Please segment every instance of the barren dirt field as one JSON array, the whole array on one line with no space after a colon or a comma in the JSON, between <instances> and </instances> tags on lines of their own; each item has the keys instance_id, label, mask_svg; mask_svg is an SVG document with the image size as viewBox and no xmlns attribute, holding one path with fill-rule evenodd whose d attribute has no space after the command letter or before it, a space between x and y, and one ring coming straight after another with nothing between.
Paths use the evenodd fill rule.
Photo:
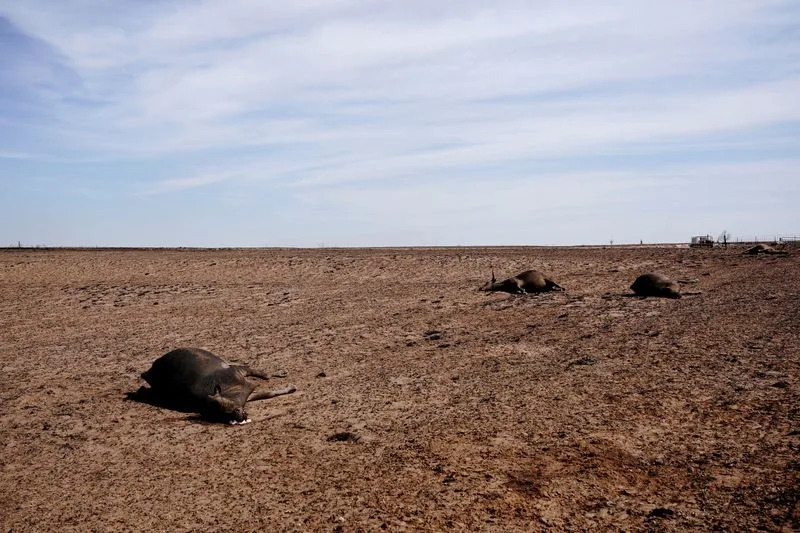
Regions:
<instances>
[{"instance_id":1,"label":"barren dirt field","mask_svg":"<svg viewBox=\"0 0 800 533\"><path fill-rule=\"evenodd\" d=\"M234 250L0 250L0 523L4 531L365 531L798 530L800 522L800 251L786 257L743 257L741 248L697 250L671 247L513 248ZM269 372L286 368L289 377L270 379L268 387L296 384L295 394L247 404L252 423L238 427L209 423L192 414L160 408L125 398L145 383L138 376L160 355L179 346L198 347ZM530 268L539 269L567 288L567 292L516 296L475 290L489 279L491 264L500 279ZM677 300L625 297L638 273L657 270L675 279L698 280L682 290L703 292Z\"/></svg>"}]
</instances>

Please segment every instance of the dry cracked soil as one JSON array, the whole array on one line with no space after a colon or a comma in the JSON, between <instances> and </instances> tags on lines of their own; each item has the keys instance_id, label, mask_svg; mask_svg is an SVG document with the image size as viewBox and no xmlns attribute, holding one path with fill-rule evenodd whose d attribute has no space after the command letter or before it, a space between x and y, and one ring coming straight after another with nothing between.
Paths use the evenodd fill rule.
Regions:
<instances>
[{"instance_id":1,"label":"dry cracked soil","mask_svg":"<svg viewBox=\"0 0 800 533\"><path fill-rule=\"evenodd\" d=\"M2 250L0 256L0 520L3 531L575 531L796 530L800 528L800 252L784 257L743 257L740 248L618 247L559 248L108 250ZM197 346L268 372L286 368L289 377L270 380L268 386L297 385L295 394L249 404L252 424L232 427L126 399L143 384L139 376L157 356L180 346ZM524 295L478 292L493 266L500 278L534 267L568 289L564 292ZM692 282L683 288L694 293L677 300L629 297L629 286L638 274L649 270Z\"/></svg>"}]
</instances>

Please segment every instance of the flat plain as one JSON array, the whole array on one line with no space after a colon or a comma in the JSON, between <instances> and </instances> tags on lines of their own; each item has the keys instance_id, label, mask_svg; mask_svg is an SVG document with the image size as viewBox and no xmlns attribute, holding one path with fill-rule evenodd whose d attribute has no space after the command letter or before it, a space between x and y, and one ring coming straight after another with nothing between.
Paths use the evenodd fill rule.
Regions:
<instances>
[{"instance_id":1,"label":"flat plain","mask_svg":"<svg viewBox=\"0 0 800 533\"><path fill-rule=\"evenodd\" d=\"M363 531L800 530L800 255L748 257L739 248L617 247L564 248L17 250L0 250L0 524L4 531ZM253 423L242 426L213 425L193 415L127 400L143 383L139 376L159 355L180 346L196 346L267 371L287 369L288 378L270 380L268 386L297 385L295 394L248 404ZM489 294L475 290L489 279L492 265L500 279L530 268L541 270L568 290L537 295ZM675 300L630 297L628 286L647 270L694 282L683 289L698 293Z\"/></svg>"}]
</instances>

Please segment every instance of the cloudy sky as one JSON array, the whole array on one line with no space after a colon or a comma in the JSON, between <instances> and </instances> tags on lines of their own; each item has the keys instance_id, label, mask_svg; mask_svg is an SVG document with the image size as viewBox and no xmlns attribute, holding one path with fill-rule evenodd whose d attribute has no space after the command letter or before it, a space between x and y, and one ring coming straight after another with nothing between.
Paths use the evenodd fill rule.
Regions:
<instances>
[{"instance_id":1,"label":"cloudy sky","mask_svg":"<svg viewBox=\"0 0 800 533\"><path fill-rule=\"evenodd\" d=\"M687 241L690 235L727 232L744 239L800 234L800 8L797 0L549 1L406 0L399 2L360 0L227 0L0 0L0 244L115 246L331 246L550 244Z\"/></svg>"}]
</instances>

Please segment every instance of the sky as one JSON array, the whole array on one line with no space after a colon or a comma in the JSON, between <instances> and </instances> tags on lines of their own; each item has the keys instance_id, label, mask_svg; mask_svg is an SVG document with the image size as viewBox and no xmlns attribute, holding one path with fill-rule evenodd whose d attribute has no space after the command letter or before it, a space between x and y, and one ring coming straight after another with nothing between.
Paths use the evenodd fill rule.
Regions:
<instances>
[{"instance_id":1,"label":"sky","mask_svg":"<svg viewBox=\"0 0 800 533\"><path fill-rule=\"evenodd\" d=\"M744 240L800 235L800 5L796 0L674 0L669 2L552 0L498 1L451 0L295 0L286 3L255 0L0 0L0 245L77 246L388 246L557 245L688 241L692 235L727 233Z\"/></svg>"}]
</instances>

